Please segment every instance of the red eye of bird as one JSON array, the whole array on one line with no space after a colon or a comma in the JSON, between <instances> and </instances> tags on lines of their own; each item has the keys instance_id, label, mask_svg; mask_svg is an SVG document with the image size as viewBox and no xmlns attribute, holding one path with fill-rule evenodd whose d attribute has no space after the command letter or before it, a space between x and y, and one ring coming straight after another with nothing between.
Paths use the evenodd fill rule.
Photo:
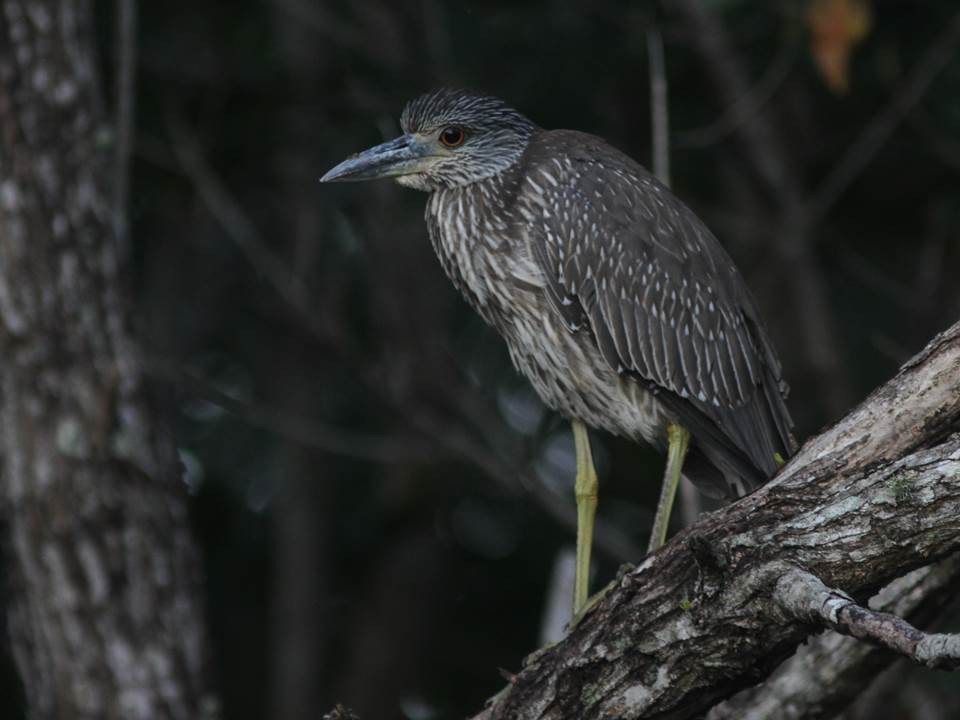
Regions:
<instances>
[{"instance_id":1,"label":"red eye of bird","mask_svg":"<svg viewBox=\"0 0 960 720\"><path fill-rule=\"evenodd\" d=\"M442 130L439 138L442 144L449 148L456 148L463 144L465 140L465 132L461 127L451 126Z\"/></svg>"}]
</instances>

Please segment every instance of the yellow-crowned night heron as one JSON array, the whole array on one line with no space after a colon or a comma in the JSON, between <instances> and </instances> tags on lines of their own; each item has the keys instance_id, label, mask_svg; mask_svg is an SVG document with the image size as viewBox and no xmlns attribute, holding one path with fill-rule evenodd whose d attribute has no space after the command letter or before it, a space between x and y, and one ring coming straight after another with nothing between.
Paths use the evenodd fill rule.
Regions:
<instances>
[{"instance_id":1,"label":"yellow-crowned night heron","mask_svg":"<svg viewBox=\"0 0 960 720\"><path fill-rule=\"evenodd\" d=\"M326 173L323 182L395 177L400 184L429 192L425 216L431 241L446 273L480 315L504 336L514 365L529 379L544 402L572 421L577 457L578 534L574 610L579 613L586 601L597 484L587 431L588 426L669 449L667 468L650 547L662 545L681 470L705 491L736 498L766 481L794 448L780 364L748 288L727 253L700 220L660 182L636 162L595 136L568 130L544 131L495 96L444 88L411 101L401 114L402 136L350 158Z\"/></svg>"}]
</instances>

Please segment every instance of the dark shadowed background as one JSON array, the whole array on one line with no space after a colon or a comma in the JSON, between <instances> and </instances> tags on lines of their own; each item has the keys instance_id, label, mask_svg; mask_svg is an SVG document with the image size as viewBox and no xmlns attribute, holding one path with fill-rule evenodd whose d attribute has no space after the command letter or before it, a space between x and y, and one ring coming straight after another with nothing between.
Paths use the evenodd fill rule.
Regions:
<instances>
[{"instance_id":1,"label":"dark shadowed background","mask_svg":"<svg viewBox=\"0 0 960 720\"><path fill-rule=\"evenodd\" d=\"M960 58L954 39L940 37L958 11L955 0L861 3L839 0L710 0L707 16L691 17L687 2L519 2L210 0L140 3L129 260L141 340L175 429L193 499L194 526L205 554L209 619L225 718L315 719L339 700L365 718L455 719L477 710L538 643L554 564L573 538L573 452L567 424L545 410L511 367L502 343L460 300L433 256L422 219L425 195L388 183L322 187L316 179L348 154L393 136L404 101L439 84L468 85L501 95L545 128L570 127L601 135L649 167L651 156L648 32L662 36L669 88L672 185L727 246L756 294L784 363L800 440L839 417L960 313ZM642 447L597 434L602 531L595 584L603 583L645 546L663 458ZM960 690L953 678L899 668L848 716L914 718L958 717ZM113 83L116 47L113 3L98 3L105 79Z\"/></svg>"}]
</instances>

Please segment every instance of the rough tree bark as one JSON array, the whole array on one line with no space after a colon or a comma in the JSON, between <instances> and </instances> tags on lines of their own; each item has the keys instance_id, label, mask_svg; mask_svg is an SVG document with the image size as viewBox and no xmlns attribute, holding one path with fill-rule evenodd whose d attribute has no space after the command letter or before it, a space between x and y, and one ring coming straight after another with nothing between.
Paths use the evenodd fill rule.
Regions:
<instances>
[{"instance_id":1,"label":"rough tree bark","mask_svg":"<svg viewBox=\"0 0 960 720\"><path fill-rule=\"evenodd\" d=\"M926 635L900 620L867 610L859 605L889 581L960 550L960 423L960 322L941 335L836 426L809 441L773 481L750 496L705 517L636 568L623 572L565 640L528 658L524 668L476 719L591 718L698 718L720 700L767 677L811 632L827 627L883 645L930 667L956 668L960 662L960 635Z\"/></svg>"},{"instance_id":2,"label":"rough tree bark","mask_svg":"<svg viewBox=\"0 0 960 720\"><path fill-rule=\"evenodd\" d=\"M9 634L32 718L198 718L205 703L205 642L197 557L190 533L176 450L148 403L118 272L118 254L108 197L109 157L101 141L105 133L100 104L91 4L83 0L5 0L0 8L0 436L3 538Z\"/></svg>"}]
</instances>

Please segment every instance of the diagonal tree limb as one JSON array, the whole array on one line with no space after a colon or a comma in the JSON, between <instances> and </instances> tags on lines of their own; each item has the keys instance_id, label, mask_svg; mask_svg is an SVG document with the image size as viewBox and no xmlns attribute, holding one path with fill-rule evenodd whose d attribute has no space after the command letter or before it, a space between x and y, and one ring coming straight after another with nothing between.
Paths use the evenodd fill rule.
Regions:
<instances>
[{"instance_id":1,"label":"diagonal tree limb","mask_svg":"<svg viewBox=\"0 0 960 720\"><path fill-rule=\"evenodd\" d=\"M862 602L878 588L909 571L960 550L960 412L960 322L937 337L894 377L830 430L809 441L776 479L750 496L704 518L636 568L617 579L564 641L527 659L526 665L478 718L498 719L640 717L699 718L714 703L765 677L816 627L809 616L799 619L773 599L777 587L800 570Z\"/></svg>"}]
</instances>

